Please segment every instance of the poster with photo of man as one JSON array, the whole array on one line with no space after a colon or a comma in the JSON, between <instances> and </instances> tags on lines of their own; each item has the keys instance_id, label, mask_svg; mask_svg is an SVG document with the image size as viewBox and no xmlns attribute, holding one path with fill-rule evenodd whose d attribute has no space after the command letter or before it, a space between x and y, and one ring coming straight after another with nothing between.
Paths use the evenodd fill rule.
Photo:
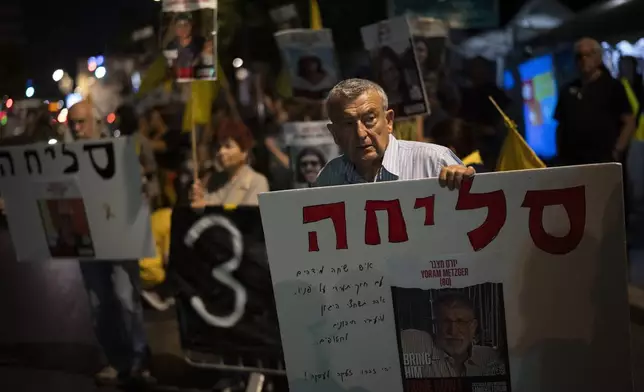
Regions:
<instances>
[{"instance_id":1,"label":"poster with photo of man","mask_svg":"<svg viewBox=\"0 0 644 392\"><path fill-rule=\"evenodd\" d=\"M419 73L419 66L414 51L409 23L407 17L398 17L363 27L361 31L365 49L369 51L374 71L374 80L382 86L388 96L389 102L389 108L394 110L396 117L400 118L429 113L429 107L423 87L422 79Z\"/></svg>"},{"instance_id":2,"label":"poster with photo of man","mask_svg":"<svg viewBox=\"0 0 644 392\"><path fill-rule=\"evenodd\" d=\"M408 391L420 386L433 390L445 386L448 378L453 390L467 391L476 390L472 388L472 383L482 384L509 391L509 377L505 319L502 284L489 282L461 288L428 289L392 287L392 296L400 346L405 383Z\"/></svg>"},{"instance_id":3,"label":"poster with photo of man","mask_svg":"<svg viewBox=\"0 0 644 392\"><path fill-rule=\"evenodd\" d=\"M339 71L337 67L336 57L332 34L330 29L313 30L309 29L292 29L275 32L275 38L284 60L289 70L289 74L294 97L305 98L315 100L323 100L332 87L338 82Z\"/></svg>"},{"instance_id":4,"label":"poster with photo of man","mask_svg":"<svg viewBox=\"0 0 644 392\"><path fill-rule=\"evenodd\" d=\"M216 80L217 76L216 62L217 42L216 36L217 26L217 0L202 0L198 1L182 0L163 0L162 42L164 55L175 77L177 82L189 82L195 80Z\"/></svg>"},{"instance_id":5,"label":"poster with photo of man","mask_svg":"<svg viewBox=\"0 0 644 392\"><path fill-rule=\"evenodd\" d=\"M326 126L327 121L313 121L309 122L296 122L286 123L283 127L284 137L289 153L292 170L294 174L294 188L308 188L313 186L321 169L332 159L339 155L339 150Z\"/></svg>"}]
</instances>

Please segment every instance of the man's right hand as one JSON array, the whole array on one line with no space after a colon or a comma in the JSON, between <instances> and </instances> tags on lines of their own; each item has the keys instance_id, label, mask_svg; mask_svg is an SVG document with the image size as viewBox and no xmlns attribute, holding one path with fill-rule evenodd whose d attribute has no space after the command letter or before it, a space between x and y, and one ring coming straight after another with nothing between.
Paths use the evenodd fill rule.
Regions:
<instances>
[{"instance_id":1,"label":"man's right hand","mask_svg":"<svg viewBox=\"0 0 644 392\"><path fill-rule=\"evenodd\" d=\"M206 206L205 195L205 190L201 181L196 179L192 186L192 191L190 196L191 202L191 206L194 208L203 208Z\"/></svg>"}]
</instances>

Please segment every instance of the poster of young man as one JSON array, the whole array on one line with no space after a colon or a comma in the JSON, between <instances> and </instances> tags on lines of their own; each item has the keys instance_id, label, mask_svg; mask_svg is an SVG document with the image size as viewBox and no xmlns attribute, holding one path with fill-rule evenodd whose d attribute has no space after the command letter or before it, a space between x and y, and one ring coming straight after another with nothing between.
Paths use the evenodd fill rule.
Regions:
<instances>
[{"instance_id":1,"label":"poster of young man","mask_svg":"<svg viewBox=\"0 0 644 392\"><path fill-rule=\"evenodd\" d=\"M290 79L294 97L304 98L316 100L323 100L332 87L338 82L339 72L337 66L332 34L330 29L315 30L305 29L294 29L275 32L275 38L282 54L282 57L288 66Z\"/></svg>"},{"instance_id":2,"label":"poster of young man","mask_svg":"<svg viewBox=\"0 0 644 392\"><path fill-rule=\"evenodd\" d=\"M177 82L189 82L193 80L216 80L217 76L216 59L217 47L217 0L163 0L163 16L162 35L164 39L163 46L163 52L168 64L175 76Z\"/></svg>"},{"instance_id":3,"label":"poster of young man","mask_svg":"<svg viewBox=\"0 0 644 392\"><path fill-rule=\"evenodd\" d=\"M423 88L422 79L419 74L419 68L414 51L410 29L407 17L399 17L380 22L376 24L363 27L361 31L365 49L369 51L374 71L375 81L382 86L388 96L390 109L393 109L397 118L401 118L428 113L429 109Z\"/></svg>"},{"instance_id":4,"label":"poster of young man","mask_svg":"<svg viewBox=\"0 0 644 392\"><path fill-rule=\"evenodd\" d=\"M296 8L294 4L290 4L272 9L269 12L272 20L276 27L277 31L292 29L297 29L302 28L302 24Z\"/></svg>"},{"instance_id":5,"label":"poster of young man","mask_svg":"<svg viewBox=\"0 0 644 392\"><path fill-rule=\"evenodd\" d=\"M295 122L287 123L283 125L284 138L289 152L291 167L294 174L294 188L308 188L313 186L321 169L332 159L339 155L339 150L326 126L327 121L314 121L310 122Z\"/></svg>"},{"instance_id":6,"label":"poster of young man","mask_svg":"<svg viewBox=\"0 0 644 392\"><path fill-rule=\"evenodd\" d=\"M150 205L144 196L140 164L136 151L134 139L127 137L51 145L43 144L0 148L0 191L5 203L5 213L18 261L39 262L55 259L78 259L89 262L93 260L132 260L154 256L155 252L150 220Z\"/></svg>"},{"instance_id":7,"label":"poster of young man","mask_svg":"<svg viewBox=\"0 0 644 392\"><path fill-rule=\"evenodd\" d=\"M445 391L456 392L505 392L632 391L627 274L621 165L607 164L480 174L464 182L458 191L439 186L439 179L381 182L264 193L259 199L290 390L294 392L346 391L391 392Z\"/></svg>"}]
</instances>

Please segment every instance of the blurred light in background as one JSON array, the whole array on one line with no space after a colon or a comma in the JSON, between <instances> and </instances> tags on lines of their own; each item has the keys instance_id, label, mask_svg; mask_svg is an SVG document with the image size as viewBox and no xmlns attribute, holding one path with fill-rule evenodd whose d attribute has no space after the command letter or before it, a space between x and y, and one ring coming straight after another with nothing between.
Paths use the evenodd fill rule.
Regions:
<instances>
[{"instance_id":1,"label":"blurred light in background","mask_svg":"<svg viewBox=\"0 0 644 392\"><path fill-rule=\"evenodd\" d=\"M0 114L0 124L1 126L5 126L6 125L8 121L8 117L6 112L5 111L1 111Z\"/></svg>"},{"instance_id":2,"label":"blurred light in background","mask_svg":"<svg viewBox=\"0 0 644 392\"><path fill-rule=\"evenodd\" d=\"M53 73L52 77L55 82L59 82L63 77L64 76L64 72L62 69L58 69Z\"/></svg>"},{"instance_id":3,"label":"blurred light in background","mask_svg":"<svg viewBox=\"0 0 644 392\"><path fill-rule=\"evenodd\" d=\"M58 102L51 102L49 103L48 104L48 108L49 112L54 113L59 111L60 109L58 106Z\"/></svg>"},{"instance_id":4,"label":"blurred light in background","mask_svg":"<svg viewBox=\"0 0 644 392\"><path fill-rule=\"evenodd\" d=\"M96 68L95 74L96 78L100 79L104 77L106 75L106 71L105 67L101 67L103 66Z\"/></svg>"},{"instance_id":5,"label":"blurred light in background","mask_svg":"<svg viewBox=\"0 0 644 392\"><path fill-rule=\"evenodd\" d=\"M63 108L65 106L65 102L63 100L59 100L57 104L57 106L59 110Z\"/></svg>"},{"instance_id":6,"label":"blurred light in background","mask_svg":"<svg viewBox=\"0 0 644 392\"><path fill-rule=\"evenodd\" d=\"M107 122L110 124L114 123L114 121L116 120L116 116L115 113L109 113L107 117Z\"/></svg>"},{"instance_id":7,"label":"blurred light in background","mask_svg":"<svg viewBox=\"0 0 644 392\"><path fill-rule=\"evenodd\" d=\"M235 58L232 63L232 64L234 68L240 68L243 64L243 60L240 58Z\"/></svg>"},{"instance_id":8,"label":"blurred light in background","mask_svg":"<svg viewBox=\"0 0 644 392\"><path fill-rule=\"evenodd\" d=\"M93 72L97 69L98 65L95 57L90 57L88 60L88 70L89 72Z\"/></svg>"},{"instance_id":9,"label":"blurred light in background","mask_svg":"<svg viewBox=\"0 0 644 392\"><path fill-rule=\"evenodd\" d=\"M56 144L57 142L57 140L52 138L53 139L49 139L48 144L51 145Z\"/></svg>"},{"instance_id":10,"label":"blurred light in background","mask_svg":"<svg viewBox=\"0 0 644 392\"><path fill-rule=\"evenodd\" d=\"M136 71L132 74L131 79L131 83L134 90L134 92L138 92L139 89L141 84L141 74L137 71Z\"/></svg>"},{"instance_id":11,"label":"blurred light in background","mask_svg":"<svg viewBox=\"0 0 644 392\"><path fill-rule=\"evenodd\" d=\"M96 62L97 66L102 66L104 63L104 57L101 55L100 55L96 57Z\"/></svg>"},{"instance_id":12,"label":"blurred light in background","mask_svg":"<svg viewBox=\"0 0 644 392\"><path fill-rule=\"evenodd\" d=\"M81 94L77 93L72 93L67 95L65 99L66 103L65 107L69 108L83 99Z\"/></svg>"},{"instance_id":13,"label":"blurred light in background","mask_svg":"<svg viewBox=\"0 0 644 392\"><path fill-rule=\"evenodd\" d=\"M113 136L117 138L120 137L121 133L120 130L116 129L118 130L116 130L113 132Z\"/></svg>"},{"instance_id":14,"label":"blurred light in background","mask_svg":"<svg viewBox=\"0 0 644 392\"><path fill-rule=\"evenodd\" d=\"M57 118L58 122L63 123L67 121L68 111L68 110L69 109L65 108L61 110Z\"/></svg>"},{"instance_id":15,"label":"blurred light in background","mask_svg":"<svg viewBox=\"0 0 644 392\"><path fill-rule=\"evenodd\" d=\"M13 99L9 98L8 100L7 98L5 105L7 109L10 109L13 105L14 102Z\"/></svg>"},{"instance_id":16,"label":"blurred light in background","mask_svg":"<svg viewBox=\"0 0 644 392\"><path fill-rule=\"evenodd\" d=\"M35 93L35 91L34 87L31 87L31 86L27 88L25 92L26 97L29 98L33 97Z\"/></svg>"}]
</instances>

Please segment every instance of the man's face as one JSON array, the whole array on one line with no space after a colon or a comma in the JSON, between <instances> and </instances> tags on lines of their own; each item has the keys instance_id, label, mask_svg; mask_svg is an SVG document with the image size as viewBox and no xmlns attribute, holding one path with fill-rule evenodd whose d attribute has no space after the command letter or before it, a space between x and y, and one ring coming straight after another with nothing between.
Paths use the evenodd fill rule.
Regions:
<instances>
[{"instance_id":1,"label":"man's face","mask_svg":"<svg viewBox=\"0 0 644 392\"><path fill-rule=\"evenodd\" d=\"M473 341L477 326L477 322L475 318L472 310L460 304L451 304L453 305L442 306L438 312L438 322L437 345L452 357L456 356L460 356L466 353Z\"/></svg>"},{"instance_id":2,"label":"man's face","mask_svg":"<svg viewBox=\"0 0 644 392\"><path fill-rule=\"evenodd\" d=\"M72 107L69 113L68 122L75 139L94 139L98 138L92 112L91 106L80 102Z\"/></svg>"},{"instance_id":3,"label":"man's face","mask_svg":"<svg viewBox=\"0 0 644 392\"><path fill-rule=\"evenodd\" d=\"M389 135L393 130L394 110L384 110L382 99L375 91L368 91L353 101L340 101L333 104L329 114L331 122L327 127L333 136L336 143L355 165L361 166L383 158L389 139Z\"/></svg>"},{"instance_id":4,"label":"man's face","mask_svg":"<svg viewBox=\"0 0 644 392\"><path fill-rule=\"evenodd\" d=\"M575 53L578 68L581 73L587 75L593 74L602 65L601 51L599 51L594 43L590 41L581 41L577 46Z\"/></svg>"},{"instance_id":5,"label":"man's face","mask_svg":"<svg viewBox=\"0 0 644 392\"><path fill-rule=\"evenodd\" d=\"M181 39L185 39L190 37L192 33L192 24L189 20L181 19L176 22L175 27L175 35Z\"/></svg>"}]
</instances>

